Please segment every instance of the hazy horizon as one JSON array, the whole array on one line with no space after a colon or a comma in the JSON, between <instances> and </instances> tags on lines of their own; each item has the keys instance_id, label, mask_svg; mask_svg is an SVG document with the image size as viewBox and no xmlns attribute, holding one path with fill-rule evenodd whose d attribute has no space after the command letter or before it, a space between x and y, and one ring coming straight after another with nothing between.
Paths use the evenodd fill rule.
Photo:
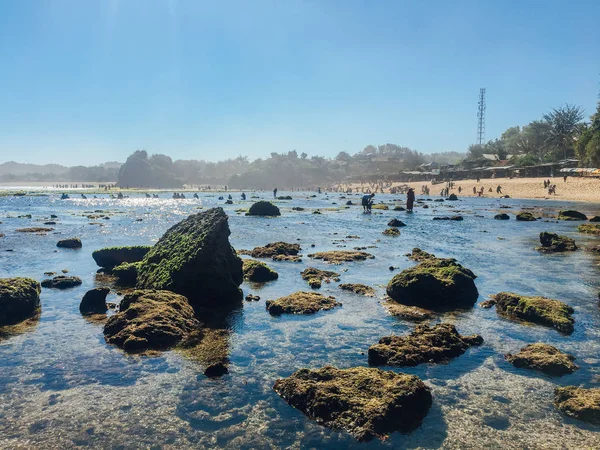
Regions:
<instances>
[{"instance_id":1,"label":"hazy horizon","mask_svg":"<svg viewBox=\"0 0 600 450\"><path fill-rule=\"evenodd\" d=\"M217 161L244 155L252 159L290 151L334 158L342 150L354 155L370 144L396 143L426 154L453 151L464 153L475 140L479 87L487 87L487 139L497 138L507 127L525 124L566 103L581 105L589 116L595 109L600 79L600 36L597 32L600 3L584 0L571 4L559 1L537 2L477 2L473 1L385 2L234 1L217 4L171 0L166 2L57 0L50 2L3 2L0 6L0 50L6 63L0 73L0 160L34 164L95 165L110 161L122 161L138 148L180 159Z\"/></svg>"}]
</instances>

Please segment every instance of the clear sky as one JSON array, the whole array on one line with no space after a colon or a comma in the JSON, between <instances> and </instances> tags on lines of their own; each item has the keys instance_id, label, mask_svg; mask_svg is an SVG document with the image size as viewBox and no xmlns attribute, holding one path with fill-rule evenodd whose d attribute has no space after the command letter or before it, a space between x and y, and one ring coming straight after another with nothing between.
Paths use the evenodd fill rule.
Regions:
<instances>
[{"instance_id":1,"label":"clear sky","mask_svg":"<svg viewBox=\"0 0 600 450\"><path fill-rule=\"evenodd\" d=\"M487 139L498 137L508 126L522 125L567 102L582 106L588 115L594 111L600 89L600 1L512 0L455 1L347 0L200 1L195 0L0 0L0 160L38 163L93 164L111 160L124 161L135 149L144 148L150 153L165 153L175 158L217 160L244 154L252 159L294 149L313 155L334 156L341 150L355 153L369 144L397 143L424 152L465 151L476 139L478 88L487 87Z\"/></svg>"}]
</instances>

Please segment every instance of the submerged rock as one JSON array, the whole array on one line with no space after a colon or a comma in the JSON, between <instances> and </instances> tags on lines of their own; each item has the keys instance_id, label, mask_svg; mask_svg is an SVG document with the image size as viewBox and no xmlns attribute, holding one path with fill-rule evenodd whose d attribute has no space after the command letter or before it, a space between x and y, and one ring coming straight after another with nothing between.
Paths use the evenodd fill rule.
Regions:
<instances>
[{"instance_id":1,"label":"submerged rock","mask_svg":"<svg viewBox=\"0 0 600 450\"><path fill-rule=\"evenodd\" d=\"M563 210L565 211L560 211L558 215L558 220L574 221L583 220L587 220L587 216L584 214L580 212L572 210Z\"/></svg>"},{"instance_id":2,"label":"submerged rock","mask_svg":"<svg viewBox=\"0 0 600 450\"><path fill-rule=\"evenodd\" d=\"M243 280L242 262L229 242L230 230L228 224L228 218L222 208L214 208L193 215L171 227L150 250L138 265L137 288L169 290L186 296L193 306L212 307L230 304L242 300L242 292L239 287Z\"/></svg>"},{"instance_id":3,"label":"submerged rock","mask_svg":"<svg viewBox=\"0 0 600 450\"><path fill-rule=\"evenodd\" d=\"M574 327L573 308L560 301L536 296L521 296L513 293L505 292L501 292L491 297L490 304L495 304L497 313L511 318L515 318L541 325L552 327L561 332L567 334L572 334Z\"/></svg>"},{"instance_id":4,"label":"submerged rock","mask_svg":"<svg viewBox=\"0 0 600 450\"><path fill-rule=\"evenodd\" d=\"M537 220L531 213L527 212L521 212L516 215L516 220L519 221L535 221Z\"/></svg>"},{"instance_id":5,"label":"submerged rock","mask_svg":"<svg viewBox=\"0 0 600 450\"><path fill-rule=\"evenodd\" d=\"M405 211L405 208L401 206L398 205L393 208L394 211Z\"/></svg>"},{"instance_id":6,"label":"submerged rock","mask_svg":"<svg viewBox=\"0 0 600 450\"><path fill-rule=\"evenodd\" d=\"M400 230L394 226L383 231L382 234L388 236L399 236L400 234Z\"/></svg>"},{"instance_id":7,"label":"submerged rock","mask_svg":"<svg viewBox=\"0 0 600 450\"><path fill-rule=\"evenodd\" d=\"M271 315L290 314L312 314L322 310L329 310L342 304L337 302L334 297L326 297L317 293L300 291L275 300L268 300L266 303L266 308Z\"/></svg>"},{"instance_id":8,"label":"submerged rock","mask_svg":"<svg viewBox=\"0 0 600 450\"><path fill-rule=\"evenodd\" d=\"M336 273L337 272L323 270L312 267L310 267L301 272L301 276L303 280L308 281L309 286L313 288L320 288L323 281L328 283L332 280L339 281L340 274Z\"/></svg>"},{"instance_id":9,"label":"submerged rock","mask_svg":"<svg viewBox=\"0 0 600 450\"><path fill-rule=\"evenodd\" d=\"M577 247L574 240L564 236L553 233L545 232L541 232L540 237L541 247L537 247L538 250L545 252L558 252L573 251L577 249Z\"/></svg>"},{"instance_id":10,"label":"submerged rock","mask_svg":"<svg viewBox=\"0 0 600 450\"><path fill-rule=\"evenodd\" d=\"M391 299L399 303L412 306L418 306L435 310L448 310L458 308L472 307L477 300L478 292L474 282L475 274L461 265L454 259L438 258L425 252L418 253L413 257L420 258L417 266L405 270L394 276L387 286L387 293Z\"/></svg>"},{"instance_id":11,"label":"submerged rock","mask_svg":"<svg viewBox=\"0 0 600 450\"><path fill-rule=\"evenodd\" d=\"M389 299L382 303L383 307L387 310L389 314L400 319L405 320L417 322L428 320L433 318L432 312L426 309L413 306L408 306L400 304L392 300Z\"/></svg>"},{"instance_id":12,"label":"submerged rock","mask_svg":"<svg viewBox=\"0 0 600 450\"><path fill-rule=\"evenodd\" d=\"M578 226L578 231L582 233L593 234L597 235L600 234L600 224L582 224Z\"/></svg>"},{"instance_id":13,"label":"submerged rock","mask_svg":"<svg viewBox=\"0 0 600 450\"><path fill-rule=\"evenodd\" d=\"M508 214L502 213L494 216L494 219L497 220L509 220L510 218Z\"/></svg>"},{"instance_id":14,"label":"submerged rock","mask_svg":"<svg viewBox=\"0 0 600 450\"><path fill-rule=\"evenodd\" d=\"M406 226L406 224L399 220L395 218L389 221L387 225L390 227L401 227Z\"/></svg>"},{"instance_id":15,"label":"submerged rock","mask_svg":"<svg viewBox=\"0 0 600 450\"><path fill-rule=\"evenodd\" d=\"M126 351L134 353L152 349L167 349L174 346L190 336L201 325L194 315L194 311L185 296L162 290L137 290L125 296L121 302L120 312L109 318L104 328L105 339L108 343L117 345Z\"/></svg>"},{"instance_id":16,"label":"submerged rock","mask_svg":"<svg viewBox=\"0 0 600 450\"><path fill-rule=\"evenodd\" d=\"M37 227L29 227L27 228L23 228L14 230L17 232L26 233L45 233L50 232L54 230L53 228Z\"/></svg>"},{"instance_id":17,"label":"submerged rock","mask_svg":"<svg viewBox=\"0 0 600 450\"><path fill-rule=\"evenodd\" d=\"M39 295L41 291L40 285L37 281L30 278L16 277L14 278L0 278L0 326L16 324L32 316L39 310L40 304L40 300Z\"/></svg>"},{"instance_id":18,"label":"submerged rock","mask_svg":"<svg viewBox=\"0 0 600 450\"><path fill-rule=\"evenodd\" d=\"M56 245L57 247L62 248L77 249L82 248L82 243L80 239L78 238L67 238L69 239L59 240Z\"/></svg>"},{"instance_id":19,"label":"submerged rock","mask_svg":"<svg viewBox=\"0 0 600 450\"><path fill-rule=\"evenodd\" d=\"M255 282L266 282L274 280L278 278L278 273L270 268L265 263L258 261L249 259L245 259L243 262L243 269L244 279Z\"/></svg>"},{"instance_id":20,"label":"submerged rock","mask_svg":"<svg viewBox=\"0 0 600 450\"><path fill-rule=\"evenodd\" d=\"M371 297L375 297L375 291L372 287L361 284L354 284L348 283L344 284L340 284L339 289L351 291L357 294L366 296Z\"/></svg>"},{"instance_id":21,"label":"submerged rock","mask_svg":"<svg viewBox=\"0 0 600 450\"><path fill-rule=\"evenodd\" d=\"M505 355L506 360L518 368L527 368L537 370L549 375L560 376L572 373L579 368L572 362L576 359L571 355L560 351L556 348L550 345L542 343L534 343L524 347L516 354L509 354Z\"/></svg>"},{"instance_id":22,"label":"submerged rock","mask_svg":"<svg viewBox=\"0 0 600 450\"><path fill-rule=\"evenodd\" d=\"M384 204L374 204L373 206L372 204L372 209L381 210L389 210L389 206Z\"/></svg>"},{"instance_id":23,"label":"submerged rock","mask_svg":"<svg viewBox=\"0 0 600 450\"><path fill-rule=\"evenodd\" d=\"M108 308L106 302L106 297L110 291L110 289L106 287L101 287L92 289L85 293L81 301L79 309L82 315L105 314Z\"/></svg>"},{"instance_id":24,"label":"submerged rock","mask_svg":"<svg viewBox=\"0 0 600 450\"><path fill-rule=\"evenodd\" d=\"M302 260L299 256L295 255L274 255L272 258L273 261L281 261L298 262L302 262Z\"/></svg>"},{"instance_id":25,"label":"submerged rock","mask_svg":"<svg viewBox=\"0 0 600 450\"><path fill-rule=\"evenodd\" d=\"M373 345L369 348L368 355L369 365L414 366L427 362L442 362L460 356L471 346L477 346L483 344L483 339L480 335L460 336L453 324L443 323L431 327L419 324L409 336L389 336L381 338L378 344Z\"/></svg>"},{"instance_id":26,"label":"submerged rock","mask_svg":"<svg viewBox=\"0 0 600 450\"><path fill-rule=\"evenodd\" d=\"M266 201L260 201L253 204L249 209L247 216L280 216L281 214L279 208L270 202Z\"/></svg>"},{"instance_id":27,"label":"submerged rock","mask_svg":"<svg viewBox=\"0 0 600 450\"><path fill-rule=\"evenodd\" d=\"M220 362L214 364L213 364L212 364L207 367L204 372L204 375L208 377L209 378L214 378L222 376L230 372L228 368L224 363Z\"/></svg>"},{"instance_id":28,"label":"submerged rock","mask_svg":"<svg viewBox=\"0 0 600 450\"><path fill-rule=\"evenodd\" d=\"M291 244L283 242L276 242L267 244L263 247L257 247L252 250L249 254L254 258L272 258L279 255L292 256L298 255L301 249L300 244Z\"/></svg>"},{"instance_id":29,"label":"submerged rock","mask_svg":"<svg viewBox=\"0 0 600 450\"><path fill-rule=\"evenodd\" d=\"M110 269L124 263L132 263L141 261L151 249L151 246L123 246L119 247L111 247L93 251L92 256L97 265L101 267Z\"/></svg>"},{"instance_id":30,"label":"submerged rock","mask_svg":"<svg viewBox=\"0 0 600 450\"><path fill-rule=\"evenodd\" d=\"M358 251L347 251L339 250L337 251L332 251L320 252L313 254L309 254L308 256L315 259L320 259L332 264L342 264L343 262L356 261L363 261L369 259L374 259L374 256L366 252Z\"/></svg>"},{"instance_id":31,"label":"submerged rock","mask_svg":"<svg viewBox=\"0 0 600 450\"><path fill-rule=\"evenodd\" d=\"M568 416L589 423L600 425L600 388L593 388L587 389L573 386L555 388L554 395L554 403L557 408Z\"/></svg>"},{"instance_id":32,"label":"submerged rock","mask_svg":"<svg viewBox=\"0 0 600 450\"><path fill-rule=\"evenodd\" d=\"M46 288L63 289L71 288L82 284L82 280L76 276L68 276L60 275L50 279L46 279L41 282L41 286Z\"/></svg>"},{"instance_id":33,"label":"submerged rock","mask_svg":"<svg viewBox=\"0 0 600 450\"><path fill-rule=\"evenodd\" d=\"M408 432L417 428L430 409L432 402L430 390L417 376L380 370L375 368L358 367L346 369L339 369L328 366L317 370L301 369L287 378L277 380L273 388L286 402L323 426L347 431L360 441L367 441L375 437L385 439L388 434L395 431Z\"/></svg>"},{"instance_id":34,"label":"submerged rock","mask_svg":"<svg viewBox=\"0 0 600 450\"><path fill-rule=\"evenodd\" d=\"M437 216L432 219L435 220L454 221L462 221L463 219L463 217L458 215L455 216Z\"/></svg>"}]
</instances>

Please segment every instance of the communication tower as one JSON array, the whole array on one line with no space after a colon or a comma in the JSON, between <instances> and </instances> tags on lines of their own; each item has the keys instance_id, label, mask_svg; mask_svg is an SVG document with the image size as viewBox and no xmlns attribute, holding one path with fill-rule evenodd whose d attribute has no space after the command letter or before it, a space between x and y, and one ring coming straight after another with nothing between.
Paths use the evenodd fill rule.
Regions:
<instances>
[{"instance_id":1,"label":"communication tower","mask_svg":"<svg viewBox=\"0 0 600 450\"><path fill-rule=\"evenodd\" d=\"M486 107L485 96L486 88L480 88L480 92L478 106L478 121L477 138L477 142L479 145L483 145L485 141L485 115Z\"/></svg>"}]
</instances>

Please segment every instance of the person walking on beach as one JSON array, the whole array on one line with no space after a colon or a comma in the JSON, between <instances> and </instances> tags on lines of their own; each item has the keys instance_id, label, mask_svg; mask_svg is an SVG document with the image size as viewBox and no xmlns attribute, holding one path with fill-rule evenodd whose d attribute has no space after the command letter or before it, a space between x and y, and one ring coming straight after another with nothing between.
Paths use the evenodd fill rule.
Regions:
<instances>
[{"instance_id":1,"label":"person walking on beach","mask_svg":"<svg viewBox=\"0 0 600 450\"><path fill-rule=\"evenodd\" d=\"M498 185L496 190L497 194L502 194L502 190L501 185Z\"/></svg>"},{"instance_id":2,"label":"person walking on beach","mask_svg":"<svg viewBox=\"0 0 600 450\"><path fill-rule=\"evenodd\" d=\"M407 193L407 211L409 212L413 212L413 208L414 204L415 196L413 188L409 188L408 192Z\"/></svg>"},{"instance_id":3,"label":"person walking on beach","mask_svg":"<svg viewBox=\"0 0 600 450\"><path fill-rule=\"evenodd\" d=\"M276 187L273 191L274 198L278 197L277 196L278 189Z\"/></svg>"},{"instance_id":4,"label":"person walking on beach","mask_svg":"<svg viewBox=\"0 0 600 450\"><path fill-rule=\"evenodd\" d=\"M363 212L370 212L373 201L373 197L376 195L373 192L372 194L368 194L363 196L362 199Z\"/></svg>"}]
</instances>

